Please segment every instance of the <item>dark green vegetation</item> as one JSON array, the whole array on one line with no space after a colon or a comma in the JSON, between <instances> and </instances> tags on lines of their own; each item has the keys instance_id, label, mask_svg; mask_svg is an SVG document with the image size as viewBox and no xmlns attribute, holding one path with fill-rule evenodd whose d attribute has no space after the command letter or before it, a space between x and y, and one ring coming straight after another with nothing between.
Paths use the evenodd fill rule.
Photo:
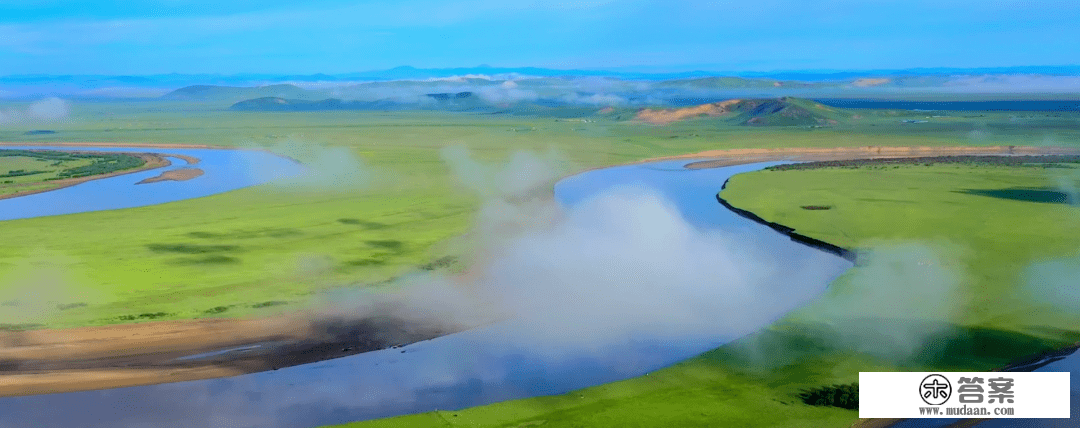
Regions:
<instances>
[{"instance_id":1,"label":"dark green vegetation","mask_svg":"<svg viewBox=\"0 0 1080 428\"><path fill-rule=\"evenodd\" d=\"M728 120L735 123L754 126L823 126L836 124L843 120L852 118L855 114L849 111L834 108L808 100L787 97L778 99L760 99L742 100L727 108L735 115Z\"/></svg>"},{"instance_id":2,"label":"dark green vegetation","mask_svg":"<svg viewBox=\"0 0 1080 428\"><path fill-rule=\"evenodd\" d=\"M959 191L963 193L1020 201L1077 205L1080 204L1076 192L1069 193L1056 189L1043 187L1045 188L1018 188L996 189L966 189Z\"/></svg>"},{"instance_id":3,"label":"dark green vegetation","mask_svg":"<svg viewBox=\"0 0 1080 428\"><path fill-rule=\"evenodd\" d=\"M1015 156L991 156L943 156L869 159L826 161L795 163L773 166L766 169L770 171L781 171L810 170L828 168L848 168L852 169L867 168L875 168L880 169L914 165L931 166L938 164L955 164L969 166L1003 166L1071 169L1073 165L1062 164L1080 164L1080 156L1076 155Z\"/></svg>"},{"instance_id":4,"label":"dark green vegetation","mask_svg":"<svg viewBox=\"0 0 1080 428\"><path fill-rule=\"evenodd\" d=\"M87 177L142 167L147 162L136 156L125 154L104 153L98 154L40 150L5 150L0 150L0 196L25 191L40 190L55 187L48 182L59 180Z\"/></svg>"},{"instance_id":5,"label":"dark green vegetation","mask_svg":"<svg viewBox=\"0 0 1080 428\"><path fill-rule=\"evenodd\" d=\"M99 155L86 155L93 159L91 164L83 166L66 169L57 173L57 179L68 178L78 178L91 176L140 167L145 164L145 161L135 156L119 154L103 154Z\"/></svg>"},{"instance_id":6,"label":"dark green vegetation","mask_svg":"<svg viewBox=\"0 0 1080 428\"><path fill-rule=\"evenodd\" d=\"M817 406L831 406L854 410L858 410L859 404L859 395L858 382L850 384L842 385L833 385L817 388L813 388L800 393L800 397L805 404Z\"/></svg>"}]
</instances>

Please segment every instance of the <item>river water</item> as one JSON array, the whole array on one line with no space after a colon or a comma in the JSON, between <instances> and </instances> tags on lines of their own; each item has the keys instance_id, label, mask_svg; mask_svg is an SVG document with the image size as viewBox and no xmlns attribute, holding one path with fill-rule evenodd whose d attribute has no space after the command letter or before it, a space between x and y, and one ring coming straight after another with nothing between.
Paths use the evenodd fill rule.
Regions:
<instances>
[{"instance_id":1,"label":"river water","mask_svg":"<svg viewBox=\"0 0 1080 428\"><path fill-rule=\"evenodd\" d=\"M738 329L698 329L696 334L679 337L631 337L584 356L551 360L519 342L531 326L512 320L402 347L237 377L104 390L22 397L0 398L0 427L192 427L264 427L303 428L436 410L453 410L513 399L564 393L582 388L643 375L714 348L766 325L768 321ZM784 304L771 306L765 320L774 319L821 294L832 280L852 266L845 260L796 243L768 228L739 217L719 205L714 196L726 180L736 174L760 169L776 163L762 163L701 170L684 170L685 160L598 169L566 178L555 185L555 198L568 210L612 188L651 189L670 201L692 227L721 231L736 238L731 242L751 242L770 251L756 261L777 273L774 278L788 298ZM56 191L0 201L0 220L150 205L214 194L299 174L303 170L292 161L262 152L200 149L144 149L155 153L189 155L202 160L197 166L207 174L189 181L133 185L137 181L160 174L162 169L92 181ZM1063 420L998 420L984 426L1071 426ZM1042 367L1040 371L1078 371L1080 359L1073 354ZM957 420L907 420L901 427L943 427ZM807 280L801 267L813 264L822 275ZM1073 408L1077 411L1078 377L1073 375ZM132 148L93 149L105 151L136 151ZM188 166L174 159L173 169Z\"/></svg>"},{"instance_id":2,"label":"river water","mask_svg":"<svg viewBox=\"0 0 1080 428\"><path fill-rule=\"evenodd\" d=\"M173 149L146 147L125 147L121 148L91 147L7 146L0 149L48 149L78 151L121 152L148 152L161 154L167 157L171 154L191 156L200 159L196 165L189 165L180 158L170 157L171 166L84 182L74 186L26 196L0 200L0 221L95 211L138 207L212 195L302 174L306 168L292 160L263 151L215 149ZM165 181L136 185L141 180L157 176L165 171L192 167L204 170L204 175L185 181Z\"/></svg>"},{"instance_id":3,"label":"river water","mask_svg":"<svg viewBox=\"0 0 1080 428\"><path fill-rule=\"evenodd\" d=\"M821 294L832 280L851 267L850 262L794 242L772 230L735 215L718 204L714 196L730 176L771 166L771 162L712 169L684 170L685 160L597 169L566 178L555 185L555 197L567 210L614 187L650 189L670 201L693 228L722 231L734 238L730 242L745 242L768 251L758 251L759 262L768 271L779 302L754 315L763 322L734 329L721 326L702 328L682 337L630 337L584 355L555 359L536 354L531 347L520 342L530 329L528 323L509 321L406 346L272 371L227 378L104 390L20 397L0 398L0 427L90 426L95 427L308 427L437 410L451 410L513 399L563 393L582 388L643 375L705 352L757 329ZM256 183L248 175L219 171L215 165L227 166L226 151L153 149L160 153L178 153L198 157L208 174L189 182L165 183L178 195L208 195L211 189L233 189ZM97 210L164 202L149 191L124 202L115 197L111 207L93 205ZM126 186L161 171L149 171L117 179L103 179L96 191ZM95 191L90 182L66 189L70 194L89 198ZM6 218L18 217L17 213L0 205L0 210ZM236 180L226 184L210 184L213 178ZM32 214L48 215L62 212L37 209ZM811 267L818 275L808 279L804 273ZM281 167L290 172L292 167L282 161ZM77 205L81 211L89 211L89 205ZM729 279L716 277L716 286Z\"/></svg>"},{"instance_id":4,"label":"river water","mask_svg":"<svg viewBox=\"0 0 1080 428\"><path fill-rule=\"evenodd\" d=\"M1008 418L994 419L975 425L980 428L1008 428L1012 427L1035 428L1060 428L1080 426L1080 395L1080 353L1074 349L1071 353L1049 357L1022 367L1017 367L1014 371L1059 372L1070 372L1070 409L1071 419L1048 419ZM908 419L895 424L891 428L945 428L962 421L964 419L948 418L926 418L922 419ZM1038 399L1033 395L1031 399Z\"/></svg>"}]
</instances>

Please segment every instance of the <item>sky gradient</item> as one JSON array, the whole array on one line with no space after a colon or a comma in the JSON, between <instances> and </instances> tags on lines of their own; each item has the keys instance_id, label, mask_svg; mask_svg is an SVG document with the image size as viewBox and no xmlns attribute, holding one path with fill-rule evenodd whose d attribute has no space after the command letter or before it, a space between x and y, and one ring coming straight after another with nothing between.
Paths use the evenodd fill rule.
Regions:
<instances>
[{"instance_id":1,"label":"sky gradient","mask_svg":"<svg viewBox=\"0 0 1080 428\"><path fill-rule=\"evenodd\" d=\"M1036 65L1070 65L1080 63L1080 3L1073 0L983 1L967 0L825 0L685 1L609 0L411 0L389 1L180 0L106 1L48 0L16 1L0 0L0 75L35 74L284 73L343 73L390 68L403 65L428 68L486 65L505 67L533 66L566 69L616 69L636 71L686 71L863 70L929 67L994 67Z\"/></svg>"}]
</instances>

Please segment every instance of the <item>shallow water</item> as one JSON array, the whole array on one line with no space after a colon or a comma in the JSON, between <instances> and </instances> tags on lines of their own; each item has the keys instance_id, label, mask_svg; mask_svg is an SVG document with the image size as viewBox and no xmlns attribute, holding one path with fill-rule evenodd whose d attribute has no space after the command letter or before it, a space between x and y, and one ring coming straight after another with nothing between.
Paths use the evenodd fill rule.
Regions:
<instances>
[{"instance_id":1,"label":"shallow water","mask_svg":"<svg viewBox=\"0 0 1080 428\"><path fill-rule=\"evenodd\" d=\"M0 427L86 426L221 427L308 427L436 410L453 410L505 400L560 393L641 375L694 356L764 326L768 321L734 330L714 322L683 337L629 337L591 352L551 356L522 341L532 327L526 322L504 322L411 345L283 369L228 378L106 390L0 399ZM768 268L778 303L770 305L763 319L772 320L822 293L830 281L852 266L846 260L797 244L770 229L737 216L716 203L715 195L727 178L735 174L764 168L773 162L694 171L680 168L686 160L594 170L565 179L555 185L557 201L570 208L613 187L650 188L669 198L692 226L730 234L734 241L761 249L753 254L757 262ZM717 277L716 288L702 294L720 297L724 278ZM806 278L808 268L820 273L820 277Z\"/></svg>"},{"instance_id":2,"label":"shallow water","mask_svg":"<svg viewBox=\"0 0 1080 428\"><path fill-rule=\"evenodd\" d=\"M191 156L200 160L197 164L188 166L186 161L173 157L169 158L171 166L89 181L73 186L47 192L0 200L0 221L17 219L146 206L212 195L298 175L304 172L306 168L292 160L263 151L216 149L172 149L145 147L106 148L96 147L7 146L0 149L48 149L78 151L124 152L152 152L166 156L170 154ZM165 181L136 185L140 180L159 176L163 171L194 167L204 171L203 175L187 181Z\"/></svg>"}]
</instances>

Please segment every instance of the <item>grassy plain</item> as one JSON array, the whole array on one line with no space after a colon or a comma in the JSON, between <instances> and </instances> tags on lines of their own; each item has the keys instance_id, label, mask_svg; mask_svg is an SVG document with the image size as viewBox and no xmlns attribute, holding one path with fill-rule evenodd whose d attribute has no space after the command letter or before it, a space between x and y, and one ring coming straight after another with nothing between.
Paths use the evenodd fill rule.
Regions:
<instances>
[{"instance_id":1,"label":"grassy plain","mask_svg":"<svg viewBox=\"0 0 1080 428\"><path fill-rule=\"evenodd\" d=\"M1079 314L1029 293L1027 269L1035 263L1075 259L1080 234L1077 207L1058 203L1059 195L1045 196L1066 181L1080 178L1076 164L1057 168L940 164L791 171L760 171L734 177L722 195L735 205L819 239L863 250L863 256L874 257L873 250L915 241L940 250L943 258L908 262L944 264L946 270L957 273L958 290L934 290L935 285L885 281L873 285L893 290L867 290L861 266L836 281L825 296L761 331L703 355L646 376L556 396L513 401L457 411L446 411L352 424L348 427L441 426L498 427L531 426L720 426L845 427L857 422L857 411L807 405L798 399L801 390L856 381L858 371L925 370L991 370L1024 356L1061 347L1080 339ZM915 299L957 299L947 313L934 313L896 301L861 301L850 296L868 291L885 295L924 294ZM899 306L901 311L874 311L882 304ZM806 210L802 206L828 206L829 210ZM867 310L844 307L853 303L869 306ZM893 343L909 339L916 345ZM914 266L897 266L901 272Z\"/></svg>"},{"instance_id":2,"label":"grassy plain","mask_svg":"<svg viewBox=\"0 0 1080 428\"><path fill-rule=\"evenodd\" d=\"M229 112L200 103L76 103L72 120L52 126L57 134L25 135L17 126L0 130L0 141L42 142L77 141L200 144L232 147L273 146L286 140L316 148L344 147L362 159L375 176L372 186L309 188L268 185L157 206L4 222L0 223L0 301L11 318L0 323L41 324L51 327L252 314L295 309L317 298L319 291L347 284L375 284L444 256L468 253L452 243L467 231L480 199L457 186L438 152L441 147L464 144L481 160L500 163L517 150L557 150L570 165L566 172L660 156L726 148L815 147L885 145L1080 145L1077 117L1059 113L989 113L957 114L916 124L901 123L926 114L881 112L822 128L737 126L704 117L661 127L628 122L632 114L614 114L588 122L539 117L430 112L375 112L353 111L296 113ZM994 367L1022 354L1059 345L1064 334L1031 334L963 326L940 350L903 363L854 352L833 338L834 330L796 314L759 333L652 375L558 396L508 402L457 412L441 412L369 422L357 426L658 426L701 425L790 426L849 426L857 415L853 411L804 405L796 400L801 389L854 381L859 369L891 369L907 363L923 367ZM872 241L874 231L893 230L886 222L856 239ZM799 195L801 179L781 188ZM729 189L744 187L740 176ZM936 236L938 229L916 229ZM981 314L992 325L992 313Z\"/></svg>"},{"instance_id":3,"label":"grassy plain","mask_svg":"<svg viewBox=\"0 0 1080 428\"><path fill-rule=\"evenodd\" d=\"M1075 258L1080 247L1080 211L1069 202L1068 188L1080 185L1080 164L1065 164L1058 167L945 164L934 164L755 172L734 177L721 195L735 206L754 212L768 220L793 227L803 234L849 248L869 250L891 242L927 241L950 249L947 262L962 274L965 299L961 322L994 328L1041 327L1076 329L1080 316L1062 313L1026 294L1027 269L1034 263ZM802 206L830 206L828 210L806 210Z\"/></svg>"},{"instance_id":4,"label":"grassy plain","mask_svg":"<svg viewBox=\"0 0 1080 428\"><path fill-rule=\"evenodd\" d=\"M1032 127L1012 127L1013 115L950 119L950 123L930 127L900 123L903 114L884 113L867 123L844 123L831 128L778 127L773 128L737 126L710 119L691 120L661 127L629 122L630 114L614 114L585 121L538 117L437 112L347 111L280 113L226 111L212 105L179 102L75 103L71 120L49 126L57 133L27 135L15 125L0 131L0 140L33 143L72 141L197 144L231 147L273 147L285 141L312 148L347 148L364 162L376 178L368 187L333 186L303 189L269 185L158 206L5 222L0 227L6 239L0 243L0 280L6 284L0 302L18 301L22 308L0 323L63 326L103 324L143 320L229 316L298 308L317 291L343 284L380 282L453 252L447 242L467 232L479 198L457 186L438 150L449 145L467 145L481 161L500 162L517 150L557 150L569 165L566 172L657 156L681 154L708 149L751 147L818 147L881 145L1024 144L1043 141L1080 141L1077 128L1057 125L1076 120L1058 115L1031 115ZM28 289L56 291L25 296ZM979 129L996 130L972 135Z\"/></svg>"},{"instance_id":5,"label":"grassy plain","mask_svg":"<svg viewBox=\"0 0 1080 428\"><path fill-rule=\"evenodd\" d=\"M92 154L74 154L55 152L40 152L17 150L0 152L0 198L18 193L35 192L62 186L58 180L86 177L137 168L144 165L145 161L134 156L119 154L98 155Z\"/></svg>"}]
</instances>

